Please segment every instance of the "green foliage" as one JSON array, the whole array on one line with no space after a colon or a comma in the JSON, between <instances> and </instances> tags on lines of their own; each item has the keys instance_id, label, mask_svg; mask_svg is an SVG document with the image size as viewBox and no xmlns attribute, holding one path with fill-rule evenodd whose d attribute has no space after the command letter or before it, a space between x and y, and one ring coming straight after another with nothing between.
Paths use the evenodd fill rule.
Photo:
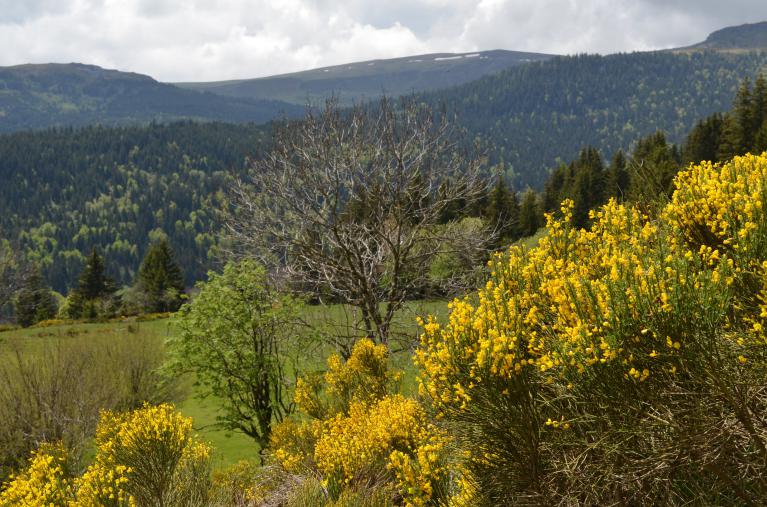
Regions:
<instances>
[{"instance_id":1,"label":"green foliage","mask_svg":"<svg viewBox=\"0 0 767 507\"><path fill-rule=\"evenodd\" d=\"M210 272L208 282L198 284L199 293L192 302L181 307L178 323L180 334L169 341L172 351L171 370L193 372L200 387L198 391L201 397L212 396L221 399L223 404L218 422L225 428L243 432L258 442L263 450L268 441L273 421L279 421L293 410L289 390L290 356L296 348L298 302L291 297L274 292L269 286L264 269L252 261L226 264L221 274Z\"/></svg>"},{"instance_id":2,"label":"green foliage","mask_svg":"<svg viewBox=\"0 0 767 507\"><path fill-rule=\"evenodd\" d=\"M638 141L633 151L629 165L629 182L628 197L634 200L647 202L656 200L660 197L669 198L672 192L674 178L681 166L680 158L676 146L669 144L664 133L659 131Z\"/></svg>"},{"instance_id":3,"label":"green foliage","mask_svg":"<svg viewBox=\"0 0 767 507\"><path fill-rule=\"evenodd\" d=\"M57 292L66 293L74 287L88 253L95 247L110 261L106 271L121 286L133 283L138 268L151 243L164 235L175 251L180 265L184 266L185 286L191 286L212 267L211 252L219 241L215 210L225 206L223 191L229 178L242 170L248 157L255 157L265 138L265 128L243 125L177 123L169 125L151 125L146 127L61 129L0 136L0 231L32 261L39 263L48 282Z\"/></svg>"},{"instance_id":4,"label":"green foliage","mask_svg":"<svg viewBox=\"0 0 767 507\"><path fill-rule=\"evenodd\" d=\"M35 267L29 270L23 280L19 291L16 295L14 303L14 310L17 323L23 327L27 327L43 320L51 319L56 316L58 306L50 288L46 285L39 268Z\"/></svg>"},{"instance_id":5,"label":"green foliage","mask_svg":"<svg viewBox=\"0 0 767 507\"><path fill-rule=\"evenodd\" d=\"M682 153L684 161L694 163L705 160L717 162L728 160L737 155L742 155L749 152L759 153L767 149L767 80L761 73L756 79L752 88L749 78L743 80L738 90L731 110L723 114L715 114L697 123L690 133L683 146Z\"/></svg>"},{"instance_id":6,"label":"green foliage","mask_svg":"<svg viewBox=\"0 0 767 507\"><path fill-rule=\"evenodd\" d=\"M150 312L174 312L180 307L184 293L184 282L181 269L175 259L174 252L164 238L151 246L140 267L138 277L138 289L143 294L144 304L144 310Z\"/></svg>"},{"instance_id":7,"label":"green foliage","mask_svg":"<svg viewBox=\"0 0 767 507\"><path fill-rule=\"evenodd\" d=\"M520 207L519 230L520 235L524 237L529 236L533 236L543 224L543 222L538 197L532 189L528 189L523 195Z\"/></svg>"},{"instance_id":8,"label":"green foliage","mask_svg":"<svg viewBox=\"0 0 767 507\"><path fill-rule=\"evenodd\" d=\"M487 197L487 202L483 214L491 229L494 230L497 236L496 247L519 239L520 235L520 205L517 193L510 188L505 178L499 176Z\"/></svg>"},{"instance_id":9,"label":"green foliage","mask_svg":"<svg viewBox=\"0 0 767 507\"><path fill-rule=\"evenodd\" d=\"M767 63L767 52L724 53L697 51L684 53L652 52L607 55L583 55L560 57L516 67L451 89L423 94L421 98L433 104L444 103L457 114L460 124L486 147L491 162L503 161L513 167L516 178L513 182L517 188L532 187L541 189L548 176L548 170L560 161L573 159L584 146L592 146L609 157L620 149L627 150L638 139L662 129L671 143L680 142L698 119L728 108L742 79L756 76Z\"/></svg>"},{"instance_id":10,"label":"green foliage","mask_svg":"<svg viewBox=\"0 0 767 507\"><path fill-rule=\"evenodd\" d=\"M116 288L112 279L105 274L105 265L103 257L93 248L79 277L77 288L70 292L66 302L67 316L76 319L81 318L92 319L110 317L116 313L119 302L114 296Z\"/></svg>"}]
</instances>

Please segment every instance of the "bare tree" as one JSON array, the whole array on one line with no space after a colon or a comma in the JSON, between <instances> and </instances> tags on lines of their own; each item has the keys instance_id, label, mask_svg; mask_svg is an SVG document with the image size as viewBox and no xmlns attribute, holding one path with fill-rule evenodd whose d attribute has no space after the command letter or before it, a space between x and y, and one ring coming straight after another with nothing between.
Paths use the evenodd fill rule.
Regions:
<instances>
[{"instance_id":1,"label":"bare tree","mask_svg":"<svg viewBox=\"0 0 767 507\"><path fill-rule=\"evenodd\" d=\"M410 98L396 103L387 100L342 111L332 99L320 112L309 110L303 121L276 124L272 149L263 159L254 163L247 178L235 183L228 225L239 255L256 256L297 287L355 308L360 331L382 343L388 343L393 317L407 299L416 295L429 283L429 264L435 256L459 244L482 251L493 235L466 243L445 237L462 229L444 227L444 212L470 204L486 190L486 180L480 176L483 160L472 153L465 154L445 113L438 113Z\"/></svg>"}]
</instances>

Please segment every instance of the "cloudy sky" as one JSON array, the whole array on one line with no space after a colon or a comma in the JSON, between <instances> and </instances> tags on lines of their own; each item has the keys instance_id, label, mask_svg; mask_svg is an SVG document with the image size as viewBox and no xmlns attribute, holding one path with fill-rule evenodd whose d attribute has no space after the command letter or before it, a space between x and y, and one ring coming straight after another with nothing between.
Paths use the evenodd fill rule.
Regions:
<instances>
[{"instance_id":1,"label":"cloudy sky","mask_svg":"<svg viewBox=\"0 0 767 507\"><path fill-rule=\"evenodd\" d=\"M162 81L196 81L256 77L354 61L435 52L462 52L489 49L511 49L566 54L585 52L604 53L672 47L690 44L704 39L708 33L724 26L767 20L767 0L272 0L0 0L0 65L49 62L81 62L148 74Z\"/></svg>"}]
</instances>

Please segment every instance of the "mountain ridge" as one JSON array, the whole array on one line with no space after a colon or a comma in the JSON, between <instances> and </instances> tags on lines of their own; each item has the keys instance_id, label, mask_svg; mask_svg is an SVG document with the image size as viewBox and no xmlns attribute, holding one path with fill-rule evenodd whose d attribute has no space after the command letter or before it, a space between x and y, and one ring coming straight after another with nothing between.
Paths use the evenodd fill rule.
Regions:
<instances>
[{"instance_id":1,"label":"mountain ridge","mask_svg":"<svg viewBox=\"0 0 767 507\"><path fill-rule=\"evenodd\" d=\"M724 51L741 50L767 50L767 20L762 22L741 24L741 25L725 27L710 33L704 41L678 49L679 50L720 50Z\"/></svg>"},{"instance_id":2,"label":"mountain ridge","mask_svg":"<svg viewBox=\"0 0 767 507\"><path fill-rule=\"evenodd\" d=\"M6 132L59 126L136 124L185 119L264 123L282 115L293 117L303 113L303 109L287 103L266 99L247 99L226 97L179 88L142 74L102 68L91 64L75 63L49 63L45 64L25 64L0 68L0 132Z\"/></svg>"},{"instance_id":3,"label":"mountain ridge","mask_svg":"<svg viewBox=\"0 0 767 507\"><path fill-rule=\"evenodd\" d=\"M491 50L460 53L432 53L385 59L366 60L270 76L222 81L173 83L179 87L239 98L268 98L302 105L324 99L332 95L345 104L378 97L383 93L392 96L396 96L459 85L522 64L545 60L554 56L549 54L495 49Z\"/></svg>"}]
</instances>

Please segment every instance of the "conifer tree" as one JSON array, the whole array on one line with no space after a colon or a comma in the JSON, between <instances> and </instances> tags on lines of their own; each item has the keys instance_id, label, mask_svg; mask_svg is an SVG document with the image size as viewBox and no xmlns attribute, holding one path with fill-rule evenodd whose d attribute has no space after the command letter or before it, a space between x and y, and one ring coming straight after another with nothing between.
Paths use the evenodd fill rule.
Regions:
<instances>
[{"instance_id":1,"label":"conifer tree","mask_svg":"<svg viewBox=\"0 0 767 507\"><path fill-rule=\"evenodd\" d=\"M495 246L500 246L502 242L517 239L517 233L519 226L519 202L516 193L511 190L504 179L499 176L488 197L483 214L486 218L490 226L495 230L498 242Z\"/></svg>"},{"instance_id":2,"label":"conifer tree","mask_svg":"<svg viewBox=\"0 0 767 507\"><path fill-rule=\"evenodd\" d=\"M573 177L573 187L568 193L575 203L575 208L573 212L573 224L578 227L585 227L589 221L588 214L590 210L604 203L606 181L604 167L600 154L594 147L587 147L581 151L577 160L571 166Z\"/></svg>"},{"instance_id":3,"label":"conifer tree","mask_svg":"<svg viewBox=\"0 0 767 507\"><path fill-rule=\"evenodd\" d=\"M606 197L614 197L620 201L624 200L630 189L630 177L627 165L626 157L622 150L618 150L613 157L606 176Z\"/></svg>"},{"instance_id":4,"label":"conifer tree","mask_svg":"<svg viewBox=\"0 0 767 507\"><path fill-rule=\"evenodd\" d=\"M41 321L52 318L56 315L57 305L49 287L45 283L42 275L39 266L35 266L28 270L22 282L21 288L17 294L14 304L15 315L17 323L23 327L28 327Z\"/></svg>"},{"instance_id":5,"label":"conifer tree","mask_svg":"<svg viewBox=\"0 0 767 507\"><path fill-rule=\"evenodd\" d=\"M175 311L181 306L184 289L183 273L175 258L174 253L167 240L163 239L152 245L145 256L139 269L138 280L139 289L144 293L146 303L146 310L152 312L164 312Z\"/></svg>"},{"instance_id":6,"label":"conifer tree","mask_svg":"<svg viewBox=\"0 0 767 507\"><path fill-rule=\"evenodd\" d=\"M105 274L105 263L103 257L99 255L97 250L93 248L79 277L77 291L80 296L86 300L91 300L110 295L115 292L116 288L112 279Z\"/></svg>"},{"instance_id":7,"label":"conifer tree","mask_svg":"<svg viewBox=\"0 0 767 507\"><path fill-rule=\"evenodd\" d=\"M642 201L654 201L660 196L669 196L672 190L674 178L679 169L680 164L679 155L676 147L668 143L665 134L661 131L657 132L639 140L632 154L632 161L630 165L631 191L631 199Z\"/></svg>"},{"instance_id":8,"label":"conifer tree","mask_svg":"<svg viewBox=\"0 0 767 507\"><path fill-rule=\"evenodd\" d=\"M520 220L519 233L523 237L533 236L542 225L542 215L539 208L537 195L531 188L524 192L520 208Z\"/></svg>"},{"instance_id":9,"label":"conifer tree","mask_svg":"<svg viewBox=\"0 0 767 507\"><path fill-rule=\"evenodd\" d=\"M113 297L116 290L115 282L106 274L104 259L94 247L87 259L86 264L78 278L78 286L70 295L68 303L68 313L70 317L75 319L83 317L93 319L110 315L115 311L117 304Z\"/></svg>"},{"instance_id":10,"label":"conifer tree","mask_svg":"<svg viewBox=\"0 0 767 507\"><path fill-rule=\"evenodd\" d=\"M717 113L697 123L686 139L683 150L683 159L685 163L698 163L702 161L710 161L714 162L719 161L719 152L722 139L724 124L724 117Z\"/></svg>"},{"instance_id":11,"label":"conifer tree","mask_svg":"<svg viewBox=\"0 0 767 507\"><path fill-rule=\"evenodd\" d=\"M740 155L745 153L751 149L754 140L756 115L754 109L754 96L751 91L749 78L745 78L742 83L736 96L732 114L737 125L735 133L739 134L739 138L733 139L734 145L737 149L736 155Z\"/></svg>"}]
</instances>

